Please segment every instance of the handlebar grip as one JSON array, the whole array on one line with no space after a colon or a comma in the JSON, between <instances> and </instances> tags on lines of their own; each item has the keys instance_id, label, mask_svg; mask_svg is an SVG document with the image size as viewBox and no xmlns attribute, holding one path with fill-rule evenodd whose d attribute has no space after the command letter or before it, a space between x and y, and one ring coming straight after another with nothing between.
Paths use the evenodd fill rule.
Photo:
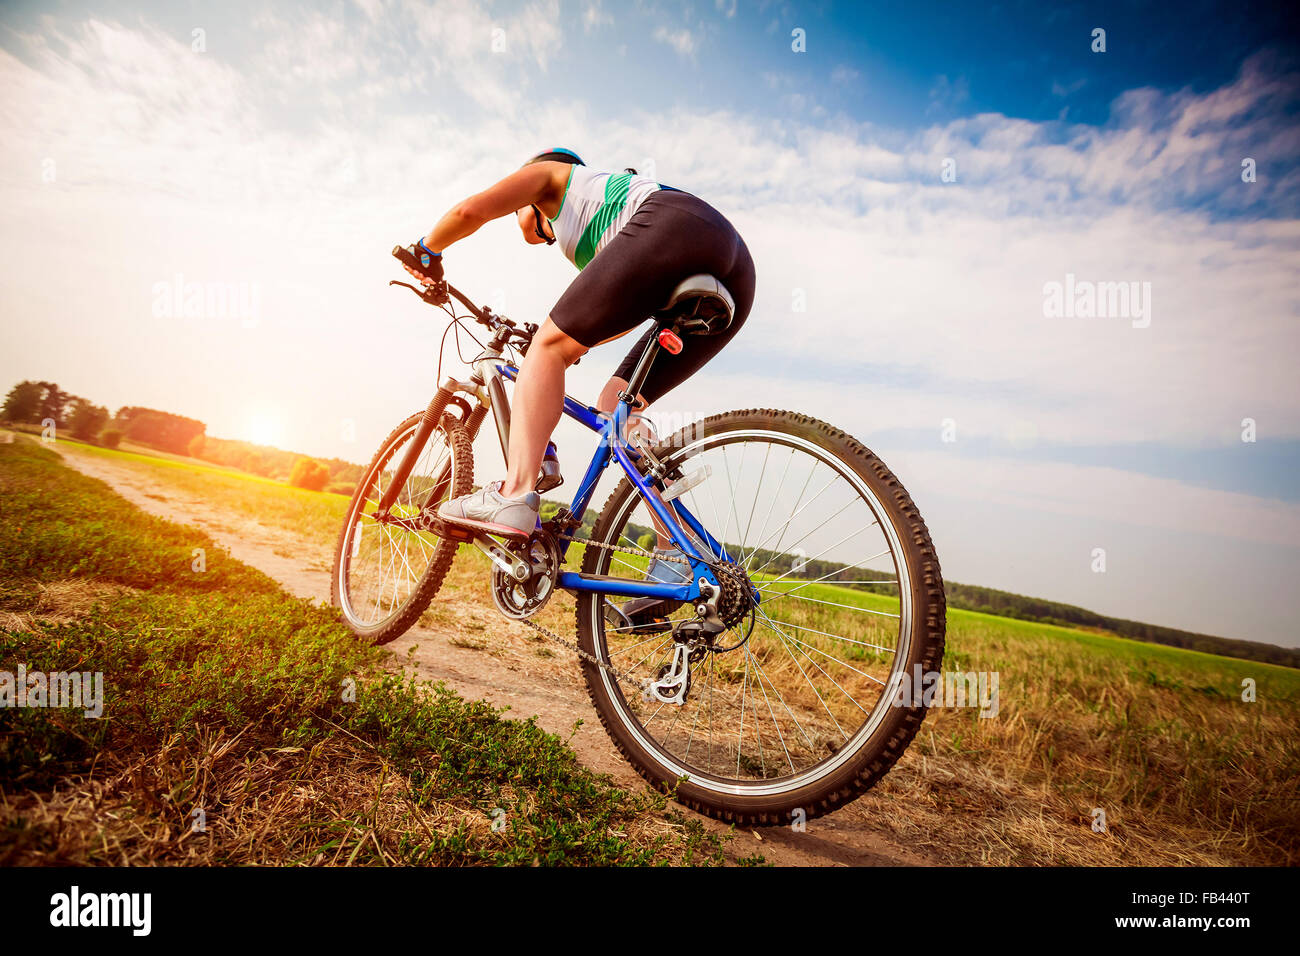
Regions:
<instances>
[{"instance_id":1,"label":"handlebar grip","mask_svg":"<svg viewBox=\"0 0 1300 956\"><path fill-rule=\"evenodd\" d=\"M445 281L439 281L428 285L420 294L426 301L436 305L444 305L448 300L448 288ZM399 245L394 247L391 254L402 263L423 276L425 268L415 255L406 248Z\"/></svg>"},{"instance_id":2,"label":"handlebar grip","mask_svg":"<svg viewBox=\"0 0 1300 956\"><path fill-rule=\"evenodd\" d=\"M419 272L422 268L422 265L408 249L399 245L393 247L392 256L397 259L403 264Z\"/></svg>"}]
</instances>

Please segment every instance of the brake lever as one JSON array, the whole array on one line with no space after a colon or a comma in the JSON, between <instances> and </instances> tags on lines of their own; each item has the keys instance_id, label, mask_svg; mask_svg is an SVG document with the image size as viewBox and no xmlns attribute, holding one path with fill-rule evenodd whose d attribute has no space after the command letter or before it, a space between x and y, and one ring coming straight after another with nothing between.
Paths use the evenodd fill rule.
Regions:
<instances>
[{"instance_id":1,"label":"brake lever","mask_svg":"<svg viewBox=\"0 0 1300 956\"><path fill-rule=\"evenodd\" d=\"M398 280L391 280L387 283L391 286L395 285L407 288L416 294L425 302L437 306L444 305L450 300L446 291L445 282L437 282L429 286L418 288L406 282Z\"/></svg>"}]
</instances>

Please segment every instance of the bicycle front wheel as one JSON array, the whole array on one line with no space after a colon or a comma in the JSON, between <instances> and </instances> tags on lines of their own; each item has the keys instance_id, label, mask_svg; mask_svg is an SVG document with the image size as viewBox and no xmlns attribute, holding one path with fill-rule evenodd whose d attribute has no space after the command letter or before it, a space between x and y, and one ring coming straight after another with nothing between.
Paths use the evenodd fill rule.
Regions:
<instances>
[{"instance_id":1,"label":"bicycle front wheel","mask_svg":"<svg viewBox=\"0 0 1300 956\"><path fill-rule=\"evenodd\" d=\"M694 615L691 605L639 616L633 604L598 594L582 594L577 605L580 644L609 669L583 662L587 688L603 724L621 751L647 780L699 812L743 824L782 824L826 813L861 794L886 774L912 740L926 712L919 695L898 695L899 683L941 665L945 634L945 602L940 568L924 522L902 485L877 457L849 435L813 418L786 411L754 410L712 416L680 431L654 452L686 490L678 498L722 546L761 596L741 620L695 653L684 698L666 703L650 686L674 668L673 624ZM636 578L645 572L653 526L649 510L626 478L604 506L584 555L584 572Z\"/></svg>"},{"instance_id":2,"label":"bicycle front wheel","mask_svg":"<svg viewBox=\"0 0 1300 956\"><path fill-rule=\"evenodd\" d=\"M473 472L471 440L453 414L444 416L439 427L433 430L390 509L391 521L377 522L373 512L395 477L393 472L417 434L424 413L417 413L398 425L379 448L353 496L337 544L332 576L332 601L356 635L381 645L401 635L419 618L437 592L453 560L458 544L421 528L421 518L430 514L444 501L471 491Z\"/></svg>"}]
</instances>

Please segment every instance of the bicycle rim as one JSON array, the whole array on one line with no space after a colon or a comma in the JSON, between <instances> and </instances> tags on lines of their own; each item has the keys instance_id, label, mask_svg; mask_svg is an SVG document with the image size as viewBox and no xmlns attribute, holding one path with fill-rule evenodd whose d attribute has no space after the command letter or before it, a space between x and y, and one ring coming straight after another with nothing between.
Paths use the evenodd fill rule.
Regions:
<instances>
[{"instance_id":1,"label":"bicycle rim","mask_svg":"<svg viewBox=\"0 0 1300 956\"><path fill-rule=\"evenodd\" d=\"M681 706L647 698L642 685L661 673L674 644L668 635L646 637L632 627L607 624L603 602L591 600L588 612L598 656L631 679L619 682L603 669L598 675L628 736L671 777L688 777L693 785L722 794L761 797L788 794L833 775L871 743L891 708L888 690L905 670L912 651L912 582L898 527L889 508L851 461L806 438L775 429L747 428L719 431L686 444L663 459L687 478L709 464L710 476L681 496L683 502L747 571L764 598L753 613L753 631L748 620L722 634L718 646L741 644L735 651L708 654L692 672L692 692ZM606 542L634 547L644 542L649 511L634 493L626 494L605 531ZM645 563L622 553L603 552L598 558L600 572L634 577ZM672 614L676 619L693 613L688 606Z\"/></svg>"},{"instance_id":2,"label":"bicycle rim","mask_svg":"<svg viewBox=\"0 0 1300 956\"><path fill-rule=\"evenodd\" d=\"M454 553L456 546L429 531L376 522L372 513L393 479L392 468L401 460L420 423L416 417L378 455L350 507L346 523L348 530L336 568L339 609L356 632L364 635L382 630L402 614L414 600L419 600L422 583L430 569L443 563L444 551ZM389 512L396 519L417 519L423 510L435 508L458 485L453 447L443 428L434 429Z\"/></svg>"}]
</instances>

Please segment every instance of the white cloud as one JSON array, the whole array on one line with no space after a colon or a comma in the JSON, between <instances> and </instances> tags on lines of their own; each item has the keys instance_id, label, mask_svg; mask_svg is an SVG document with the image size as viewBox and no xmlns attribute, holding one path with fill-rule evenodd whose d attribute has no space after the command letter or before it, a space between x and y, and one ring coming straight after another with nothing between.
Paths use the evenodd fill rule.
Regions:
<instances>
[{"instance_id":1,"label":"white cloud","mask_svg":"<svg viewBox=\"0 0 1300 956\"><path fill-rule=\"evenodd\" d=\"M969 98L969 81L963 76L952 80L945 74L937 77L929 93L930 104L927 109L927 113L946 112L960 108Z\"/></svg>"},{"instance_id":2,"label":"white cloud","mask_svg":"<svg viewBox=\"0 0 1300 956\"><path fill-rule=\"evenodd\" d=\"M1064 98L1083 88L1087 83L1087 78L1080 78L1076 80L1062 85L1059 81L1053 80L1051 90L1053 96Z\"/></svg>"},{"instance_id":3,"label":"white cloud","mask_svg":"<svg viewBox=\"0 0 1300 956\"><path fill-rule=\"evenodd\" d=\"M384 286L393 275L387 250L551 140L580 146L590 163L616 169L653 155L660 179L704 196L740 227L759 267L755 314L725 360L749 354L764 365L688 383L671 400L709 413L749 395L824 417L866 437L879 428L933 429L952 416L964 436L1031 434L1046 442L1236 443L1240 418L1254 417L1267 437L1300 438L1300 386L1294 373L1300 221L1211 215L1205 208L1283 207L1300 183L1273 176L1267 157L1300 153L1294 82L1265 60L1250 60L1236 81L1210 93L1130 91L1104 127L1046 124L982 113L905 133L841 119L824 126L696 108L597 111L591 103L554 98L545 82L569 43L557 3L535 3L501 18L464 5L369 0L347 31L312 13L289 25L263 13L249 59L192 53L188 39L150 26L56 20L41 36L15 37L0 57L0 201L6 209L0 307L29 319L0 326L0 378L49 377L100 402L163 405L204 419L214 434L233 434L253 402L280 407L301 450L364 459L393 422L426 400L438 327L425 306ZM1116 495L1160 536L1206 531L1275 548L1297 531L1293 510L1118 473L1070 472L1044 463L971 473L965 491L1014 517L1016 505L1092 522ZM457 284L483 300L500 288L514 317L541 318L573 275L555 254L521 245L511 222L494 223L447 256ZM150 287L180 270L201 279L261 282L264 320L254 331L201 322L156 323L148 314ZM1041 287L1069 273L1085 279L1151 281L1154 314L1147 330L1120 320L1044 319ZM575 368L569 390L591 396L618 356L614 345ZM951 553L977 553L954 510L939 528ZM951 472L918 456L913 472L933 496ZM697 53L699 31L658 31L684 57ZM1243 185L1234 164L1246 154L1260 158L1261 182ZM386 339L403 343L376 369L364 345ZM64 263L90 236L96 250L70 279ZM357 445L339 443L337 421L357 418ZM493 26L505 30L506 53L490 53ZM956 578L985 582L972 556ZM940 181L941 163L956 160L957 182ZM42 182L43 160L55 161L55 181ZM754 77L786 93L786 77ZM793 312L794 290L802 290L808 311Z\"/></svg>"},{"instance_id":4,"label":"white cloud","mask_svg":"<svg viewBox=\"0 0 1300 956\"><path fill-rule=\"evenodd\" d=\"M612 25L613 21L612 15L605 11L602 0L591 0L584 6L583 17L583 24L585 32L591 32L601 26Z\"/></svg>"},{"instance_id":5,"label":"white cloud","mask_svg":"<svg viewBox=\"0 0 1300 956\"><path fill-rule=\"evenodd\" d=\"M698 38L692 30L685 28L673 30L660 26L654 32L653 36L655 40L671 47L675 52L684 57L693 57L698 45Z\"/></svg>"}]
</instances>

